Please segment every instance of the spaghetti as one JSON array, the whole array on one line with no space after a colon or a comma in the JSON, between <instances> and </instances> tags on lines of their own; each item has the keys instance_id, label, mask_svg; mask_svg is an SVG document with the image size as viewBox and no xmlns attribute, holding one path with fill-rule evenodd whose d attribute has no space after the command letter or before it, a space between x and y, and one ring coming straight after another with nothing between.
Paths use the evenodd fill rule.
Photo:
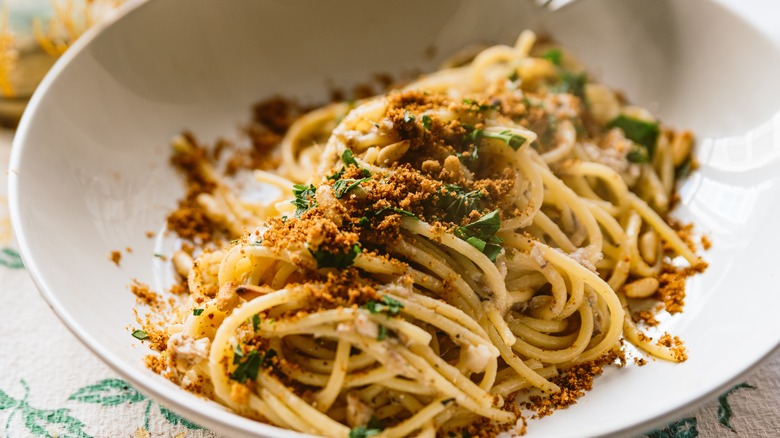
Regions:
<instances>
[{"instance_id":1,"label":"spaghetti","mask_svg":"<svg viewBox=\"0 0 780 438\"><path fill-rule=\"evenodd\" d=\"M694 271L706 266L664 219L672 205L676 175L690 164L691 135L662 127L646 110L626 105L617 93L590 81L568 54L556 48L534 49L535 35L525 31L514 46L493 46L482 51L467 65L443 69L387 94L351 103L333 103L297 118L280 138L278 170L255 171L255 178L279 192L262 201L244 201L223 180L190 135L174 139L175 163L187 170L191 190L178 215L172 215L168 224L187 222L189 231L179 233L201 247L175 253L172 263L186 280L187 300L168 317L167 371L177 383L200 391L242 415L301 432L332 437L440 435L481 424L480 434L490 434L522 425L514 396L521 390L561 391L552 378L563 370L610 355L626 340L652 356L672 361L685 360L684 349L672 342L658 343L641 333L631 317L629 301L657 295L661 271L671 269L670 260L680 255Z\"/></svg>"}]
</instances>

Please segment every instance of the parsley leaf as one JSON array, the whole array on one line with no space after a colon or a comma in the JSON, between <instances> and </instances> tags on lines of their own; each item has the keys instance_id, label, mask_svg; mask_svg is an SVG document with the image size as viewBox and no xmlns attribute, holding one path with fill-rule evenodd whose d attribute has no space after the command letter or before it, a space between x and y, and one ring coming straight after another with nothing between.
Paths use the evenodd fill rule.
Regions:
<instances>
[{"instance_id":1,"label":"parsley leaf","mask_svg":"<svg viewBox=\"0 0 780 438\"><path fill-rule=\"evenodd\" d=\"M413 213L396 207L385 207L373 212L373 216L378 216L386 212L391 211L398 214L409 217L416 218L418 217Z\"/></svg>"},{"instance_id":2,"label":"parsley leaf","mask_svg":"<svg viewBox=\"0 0 780 438\"><path fill-rule=\"evenodd\" d=\"M516 134L509 130L505 130L498 133L487 131L482 132L483 137L496 139L504 141L508 145L514 150L516 151L528 140L524 137Z\"/></svg>"},{"instance_id":3,"label":"parsley leaf","mask_svg":"<svg viewBox=\"0 0 780 438\"><path fill-rule=\"evenodd\" d=\"M135 338L139 340L145 340L149 338L148 334L146 331L142 330L134 330L131 335Z\"/></svg>"},{"instance_id":4,"label":"parsley leaf","mask_svg":"<svg viewBox=\"0 0 780 438\"><path fill-rule=\"evenodd\" d=\"M378 327L378 331L377 340L381 341L385 339L387 335L387 327L383 325L379 325Z\"/></svg>"},{"instance_id":5,"label":"parsley leaf","mask_svg":"<svg viewBox=\"0 0 780 438\"><path fill-rule=\"evenodd\" d=\"M355 188L359 186L363 182L371 180L370 176L359 180L353 179L341 179L337 181L333 186L336 198L341 198L350 191Z\"/></svg>"},{"instance_id":6,"label":"parsley leaf","mask_svg":"<svg viewBox=\"0 0 780 438\"><path fill-rule=\"evenodd\" d=\"M679 179L687 177L691 171L693 166L691 158L689 157L678 166L675 170L675 179Z\"/></svg>"},{"instance_id":7,"label":"parsley leaf","mask_svg":"<svg viewBox=\"0 0 780 438\"><path fill-rule=\"evenodd\" d=\"M346 148L344 152L343 152L341 157L343 162L346 166L353 165L357 167L360 167L351 150Z\"/></svg>"},{"instance_id":8,"label":"parsley leaf","mask_svg":"<svg viewBox=\"0 0 780 438\"><path fill-rule=\"evenodd\" d=\"M442 193L441 206L445 211L448 218L456 222L458 222L472 211L478 209L479 200L482 196L481 190L474 190L467 193L461 186L454 184L444 184L446 192Z\"/></svg>"},{"instance_id":9,"label":"parsley leaf","mask_svg":"<svg viewBox=\"0 0 780 438\"><path fill-rule=\"evenodd\" d=\"M605 126L608 128L620 128L626 137L635 143L645 148L649 160L654 154L656 144L660 131L658 123L642 120L624 115L619 115Z\"/></svg>"},{"instance_id":10,"label":"parsley leaf","mask_svg":"<svg viewBox=\"0 0 780 438\"><path fill-rule=\"evenodd\" d=\"M260 314L257 314L253 315L251 320L253 329L256 333L259 329L261 324L261 319L259 315Z\"/></svg>"},{"instance_id":11,"label":"parsley leaf","mask_svg":"<svg viewBox=\"0 0 780 438\"><path fill-rule=\"evenodd\" d=\"M430 130L432 126L432 119L429 115L425 114L421 117L423 127L427 130L430 131Z\"/></svg>"},{"instance_id":12,"label":"parsley leaf","mask_svg":"<svg viewBox=\"0 0 780 438\"><path fill-rule=\"evenodd\" d=\"M200 308L195 308L194 310L193 308L192 314L195 316L199 316L203 313L204 309Z\"/></svg>"},{"instance_id":13,"label":"parsley leaf","mask_svg":"<svg viewBox=\"0 0 780 438\"><path fill-rule=\"evenodd\" d=\"M584 93L585 85L587 81L587 77L585 73L575 73L567 71L562 71L559 77L559 82L552 90L559 93L570 93L584 100Z\"/></svg>"},{"instance_id":14,"label":"parsley leaf","mask_svg":"<svg viewBox=\"0 0 780 438\"><path fill-rule=\"evenodd\" d=\"M296 207L295 214L295 217L299 217L311 208L318 206L315 197L316 188L312 185L295 184L293 187L293 194L295 199L290 202Z\"/></svg>"},{"instance_id":15,"label":"parsley leaf","mask_svg":"<svg viewBox=\"0 0 780 438\"><path fill-rule=\"evenodd\" d=\"M382 300L380 301L371 300L361 307L368 310L371 314L384 313L388 316L397 316L402 308L404 307L403 303L387 295L383 295Z\"/></svg>"},{"instance_id":16,"label":"parsley leaf","mask_svg":"<svg viewBox=\"0 0 780 438\"><path fill-rule=\"evenodd\" d=\"M498 105L496 104L481 104L474 100L468 98L464 98L463 103L472 107L468 110L484 111L493 109L497 109Z\"/></svg>"},{"instance_id":17,"label":"parsley leaf","mask_svg":"<svg viewBox=\"0 0 780 438\"><path fill-rule=\"evenodd\" d=\"M345 253L333 253L319 249L315 251L308 249L317 262L318 268L345 268L352 265L355 259L362 251L359 245L355 244L352 249Z\"/></svg>"},{"instance_id":18,"label":"parsley leaf","mask_svg":"<svg viewBox=\"0 0 780 438\"><path fill-rule=\"evenodd\" d=\"M630 162L635 163L649 163L650 159L647 148L640 145L636 145L627 153L626 157Z\"/></svg>"},{"instance_id":19,"label":"parsley leaf","mask_svg":"<svg viewBox=\"0 0 780 438\"><path fill-rule=\"evenodd\" d=\"M365 426L359 426L351 429L348 435L348 438L367 438L378 434L384 430L384 426L380 420L375 416L372 415L367 425Z\"/></svg>"},{"instance_id":20,"label":"parsley leaf","mask_svg":"<svg viewBox=\"0 0 780 438\"><path fill-rule=\"evenodd\" d=\"M500 244L503 240L495 235L500 228L500 222L499 209L485 215L478 220L465 226L459 228L455 231L455 235L473 246L486 255L493 263L502 250Z\"/></svg>"},{"instance_id":21,"label":"parsley leaf","mask_svg":"<svg viewBox=\"0 0 780 438\"><path fill-rule=\"evenodd\" d=\"M244 384L247 379L256 380L261 367L268 367L272 365L271 359L277 355L276 350L270 349L263 354L254 349L247 354L244 354L239 344L235 347L233 363L238 365L234 371L230 374L230 378Z\"/></svg>"},{"instance_id":22,"label":"parsley leaf","mask_svg":"<svg viewBox=\"0 0 780 438\"><path fill-rule=\"evenodd\" d=\"M542 54L541 57L548 60L556 66L560 66L562 62L562 54L561 50L556 48L551 48L553 49L549 49Z\"/></svg>"},{"instance_id":23,"label":"parsley leaf","mask_svg":"<svg viewBox=\"0 0 780 438\"><path fill-rule=\"evenodd\" d=\"M405 110L403 120L406 123L414 122L416 119L415 115L410 112L407 110Z\"/></svg>"}]
</instances>

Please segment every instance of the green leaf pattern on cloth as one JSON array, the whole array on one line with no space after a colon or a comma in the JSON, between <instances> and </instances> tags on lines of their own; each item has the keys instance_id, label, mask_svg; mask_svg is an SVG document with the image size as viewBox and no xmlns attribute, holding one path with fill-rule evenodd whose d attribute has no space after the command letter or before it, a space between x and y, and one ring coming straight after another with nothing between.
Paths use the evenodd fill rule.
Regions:
<instances>
[{"instance_id":1,"label":"green leaf pattern on cloth","mask_svg":"<svg viewBox=\"0 0 780 438\"><path fill-rule=\"evenodd\" d=\"M36 408L28 404L29 388L26 382L22 379L21 384L24 389L24 397L20 400L15 399L3 391L0 391L0 410L10 410L5 426L4 433L8 435L11 422L17 415L21 416L21 420L30 436L37 437L47 437L56 436L60 438L92 438L84 430L84 424L78 419L70 415L70 411L64 408L49 410Z\"/></svg>"},{"instance_id":2,"label":"green leaf pattern on cloth","mask_svg":"<svg viewBox=\"0 0 780 438\"><path fill-rule=\"evenodd\" d=\"M23 269L24 265L18 252L10 248L4 248L0 250L0 266L2 266L11 269Z\"/></svg>"},{"instance_id":3,"label":"green leaf pattern on cloth","mask_svg":"<svg viewBox=\"0 0 780 438\"><path fill-rule=\"evenodd\" d=\"M663 429L655 430L647 435L648 438L693 438L698 437L699 434L697 426L697 421L695 417L689 417L673 422Z\"/></svg>"},{"instance_id":4,"label":"green leaf pattern on cloth","mask_svg":"<svg viewBox=\"0 0 780 438\"><path fill-rule=\"evenodd\" d=\"M0 389L0 411L9 412L6 418L3 432L0 436L17 436L10 433L12 423L19 417L26 430L24 436L41 437L76 438L93 438L85 430L85 424L77 418L71 415L69 409L63 408L50 410L33 407L27 401L29 394L29 387L23 379L21 383L24 389L24 395L22 399L16 399ZM151 409L153 405L157 406L160 416L173 426L181 426L190 430L202 430L200 426L153 402L130 385L122 380L118 379L105 379L79 389L69 397L67 401L100 405L106 407L120 406L124 404L145 403L143 425L138 425L145 431L149 431Z\"/></svg>"},{"instance_id":5,"label":"green leaf pattern on cloth","mask_svg":"<svg viewBox=\"0 0 780 438\"><path fill-rule=\"evenodd\" d=\"M86 403L93 403L105 406L115 406L124 403L136 403L146 400L145 396L120 379L106 379L82 388L68 398L70 400Z\"/></svg>"},{"instance_id":6,"label":"green leaf pattern on cloth","mask_svg":"<svg viewBox=\"0 0 780 438\"><path fill-rule=\"evenodd\" d=\"M737 432L730 423L733 413L728 398L732 393L740 389L755 389L755 387L746 383L742 383L733 387L723 394L718 399L718 405L717 418L720 424L733 432Z\"/></svg>"}]
</instances>

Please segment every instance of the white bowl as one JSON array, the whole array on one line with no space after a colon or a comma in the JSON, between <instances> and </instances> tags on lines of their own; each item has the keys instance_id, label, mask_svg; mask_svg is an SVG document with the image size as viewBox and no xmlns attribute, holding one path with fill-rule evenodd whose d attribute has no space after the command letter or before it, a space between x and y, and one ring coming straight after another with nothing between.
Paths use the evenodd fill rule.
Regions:
<instances>
[{"instance_id":1,"label":"white bowl","mask_svg":"<svg viewBox=\"0 0 780 438\"><path fill-rule=\"evenodd\" d=\"M528 0L450 1L446 0L375 2L361 0L313 1L234 0L160 0L131 6L111 25L89 33L59 61L33 98L16 136L9 176L11 214L25 264L44 297L73 332L102 359L141 390L194 421L228 435L298 436L236 415L177 388L141 365L146 349L125 331L133 319L134 296L126 288L131 279L155 284L154 241L144 234L163 228L164 219L182 193L182 183L167 163L169 137L188 128L205 140L236 133L238 123L248 119L250 104L273 93L324 102L330 89L367 81L374 73L407 74L415 69L429 70L458 49L474 42L512 42L523 28L544 29L578 55L603 82L622 88L631 99L650 108L670 125L693 128L700 140L696 154L702 167L681 186L682 201L676 214L710 236L715 246L705 255L711 269L690 281L685 313L664 322L664 327L687 341L691 359L679 366L661 362L609 372L597 380L596 388L576 405L529 425L528 436L564 437L638 433L660 423L733 381L776 348L780 339L777 266L780 237L774 223L780 215L780 86L780 52L769 25L780 16L780 7L770 0L750 2L750 7L733 2L655 0L580 1L554 14L538 14ZM106 260L109 252L130 247L118 267ZM435 46L435 57L425 56Z\"/></svg>"}]
</instances>

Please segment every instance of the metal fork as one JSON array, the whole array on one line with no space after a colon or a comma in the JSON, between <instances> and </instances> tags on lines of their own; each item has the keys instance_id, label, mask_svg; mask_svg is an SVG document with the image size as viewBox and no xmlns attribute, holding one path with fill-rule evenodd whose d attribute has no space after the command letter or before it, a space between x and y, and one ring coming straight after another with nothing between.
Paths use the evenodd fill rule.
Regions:
<instances>
[{"instance_id":1,"label":"metal fork","mask_svg":"<svg viewBox=\"0 0 780 438\"><path fill-rule=\"evenodd\" d=\"M546 9L550 11L555 11L560 9L570 4L575 2L575 0L532 0L536 5L542 8Z\"/></svg>"}]
</instances>

